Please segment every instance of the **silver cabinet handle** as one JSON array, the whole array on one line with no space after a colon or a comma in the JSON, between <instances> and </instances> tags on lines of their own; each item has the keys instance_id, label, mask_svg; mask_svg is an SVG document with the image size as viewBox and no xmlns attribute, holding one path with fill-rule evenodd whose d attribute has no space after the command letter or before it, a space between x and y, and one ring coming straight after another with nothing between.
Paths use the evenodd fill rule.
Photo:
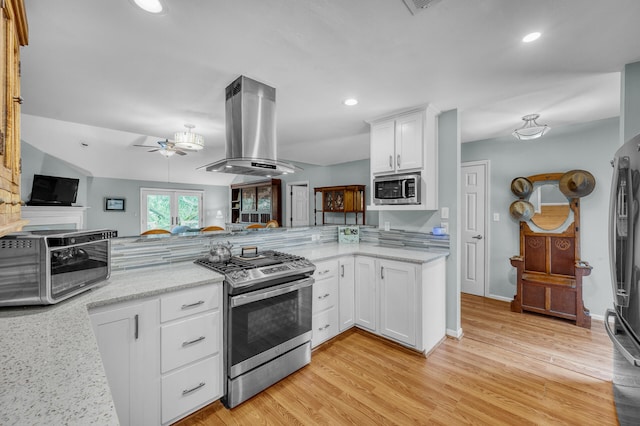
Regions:
<instances>
[{"instance_id":1,"label":"silver cabinet handle","mask_svg":"<svg viewBox=\"0 0 640 426\"><path fill-rule=\"evenodd\" d=\"M481 240L483 238L482 235L477 235L472 237L472 238L479 240Z\"/></svg>"},{"instance_id":2,"label":"silver cabinet handle","mask_svg":"<svg viewBox=\"0 0 640 426\"><path fill-rule=\"evenodd\" d=\"M392 160L393 162L392 158L392 155L390 155L389 158L389 167L391 168L393 167Z\"/></svg>"},{"instance_id":3,"label":"silver cabinet handle","mask_svg":"<svg viewBox=\"0 0 640 426\"><path fill-rule=\"evenodd\" d=\"M384 268L385 267L381 266L381 279L384 279Z\"/></svg>"},{"instance_id":4,"label":"silver cabinet handle","mask_svg":"<svg viewBox=\"0 0 640 426\"><path fill-rule=\"evenodd\" d=\"M182 347L185 347L193 344L204 340L205 338L205 336L201 336L191 341L186 341L182 343Z\"/></svg>"},{"instance_id":5,"label":"silver cabinet handle","mask_svg":"<svg viewBox=\"0 0 640 426\"><path fill-rule=\"evenodd\" d=\"M318 296L318 299L321 300L326 298L330 296L330 294L326 293L328 294L321 295L323 296Z\"/></svg>"},{"instance_id":6,"label":"silver cabinet handle","mask_svg":"<svg viewBox=\"0 0 640 426\"><path fill-rule=\"evenodd\" d=\"M327 270L320 271L319 270L318 275L323 275L329 273L330 271L328 268Z\"/></svg>"},{"instance_id":7,"label":"silver cabinet handle","mask_svg":"<svg viewBox=\"0 0 640 426\"><path fill-rule=\"evenodd\" d=\"M205 302L204 300L200 300L196 302L189 304L183 304L181 307L182 310L187 309L204 304Z\"/></svg>"},{"instance_id":8,"label":"silver cabinet handle","mask_svg":"<svg viewBox=\"0 0 640 426\"><path fill-rule=\"evenodd\" d=\"M397 158L397 167L400 167L401 163L400 158L401 160L401 157L398 153Z\"/></svg>"},{"instance_id":9,"label":"silver cabinet handle","mask_svg":"<svg viewBox=\"0 0 640 426\"><path fill-rule=\"evenodd\" d=\"M325 330L330 327L330 324L327 324L322 327L318 328L318 331L321 331Z\"/></svg>"},{"instance_id":10,"label":"silver cabinet handle","mask_svg":"<svg viewBox=\"0 0 640 426\"><path fill-rule=\"evenodd\" d=\"M183 396L187 395L205 386L205 382L200 382L198 385L190 389L183 390L182 393Z\"/></svg>"},{"instance_id":11,"label":"silver cabinet handle","mask_svg":"<svg viewBox=\"0 0 640 426\"><path fill-rule=\"evenodd\" d=\"M346 276L344 274L344 265L341 265L341 277L342 277Z\"/></svg>"},{"instance_id":12,"label":"silver cabinet handle","mask_svg":"<svg viewBox=\"0 0 640 426\"><path fill-rule=\"evenodd\" d=\"M134 337L136 341L139 337L139 316L137 313L134 318Z\"/></svg>"}]
</instances>

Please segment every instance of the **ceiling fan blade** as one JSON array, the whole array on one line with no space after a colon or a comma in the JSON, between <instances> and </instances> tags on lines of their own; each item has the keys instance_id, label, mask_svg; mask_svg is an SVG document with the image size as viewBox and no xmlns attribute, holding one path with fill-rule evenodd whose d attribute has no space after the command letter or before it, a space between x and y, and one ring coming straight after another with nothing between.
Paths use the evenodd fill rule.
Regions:
<instances>
[{"instance_id":1,"label":"ceiling fan blade","mask_svg":"<svg viewBox=\"0 0 640 426\"><path fill-rule=\"evenodd\" d=\"M187 155L187 153L180 150L175 149L173 150L176 154L184 156L185 155Z\"/></svg>"},{"instance_id":2,"label":"ceiling fan blade","mask_svg":"<svg viewBox=\"0 0 640 426\"><path fill-rule=\"evenodd\" d=\"M153 148L153 146L151 145L146 145L134 144L136 145L131 145L137 147Z\"/></svg>"},{"instance_id":3,"label":"ceiling fan blade","mask_svg":"<svg viewBox=\"0 0 640 426\"><path fill-rule=\"evenodd\" d=\"M156 149L152 149L147 152L155 152L160 150L160 148L154 148Z\"/></svg>"}]
</instances>

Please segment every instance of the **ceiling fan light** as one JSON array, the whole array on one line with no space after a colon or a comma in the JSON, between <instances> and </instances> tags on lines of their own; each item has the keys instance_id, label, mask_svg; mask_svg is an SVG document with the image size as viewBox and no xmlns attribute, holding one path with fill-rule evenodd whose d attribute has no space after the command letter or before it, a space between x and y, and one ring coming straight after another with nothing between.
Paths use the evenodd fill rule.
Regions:
<instances>
[{"instance_id":1,"label":"ceiling fan light","mask_svg":"<svg viewBox=\"0 0 640 426\"><path fill-rule=\"evenodd\" d=\"M175 151L171 150L163 149L159 149L158 152L165 157L168 158L175 154Z\"/></svg>"},{"instance_id":2,"label":"ceiling fan light","mask_svg":"<svg viewBox=\"0 0 640 426\"><path fill-rule=\"evenodd\" d=\"M539 138L546 134L551 128L547 125L540 125L535 121L539 118L539 114L530 114L522 117L522 119L526 123L520 128L515 130L512 134L514 137L520 140L530 140Z\"/></svg>"},{"instance_id":3,"label":"ceiling fan light","mask_svg":"<svg viewBox=\"0 0 640 426\"><path fill-rule=\"evenodd\" d=\"M192 150L200 150L204 148L204 138L202 135L194 133L191 130L196 126L190 125L185 125L189 130L181 132L176 132L174 135L174 146L178 148Z\"/></svg>"}]
</instances>

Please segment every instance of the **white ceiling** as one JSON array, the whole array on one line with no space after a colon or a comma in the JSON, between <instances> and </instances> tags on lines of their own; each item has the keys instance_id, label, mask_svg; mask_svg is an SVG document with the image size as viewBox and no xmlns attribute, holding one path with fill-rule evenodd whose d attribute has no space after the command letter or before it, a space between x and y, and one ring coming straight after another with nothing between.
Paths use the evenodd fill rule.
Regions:
<instances>
[{"instance_id":1,"label":"white ceiling","mask_svg":"<svg viewBox=\"0 0 640 426\"><path fill-rule=\"evenodd\" d=\"M276 87L279 159L325 165L368 158L368 120L423 103L432 103L441 110L460 109L462 142L507 135L520 125L523 114L541 113L540 122L554 127L619 115L620 72L625 64L640 61L640 0L444 0L412 16L402 0L163 0L168 11L160 17L134 8L132 0L25 0L30 33L29 45L22 49L22 139L43 151L62 158L94 176L207 184L228 184L234 176L195 171L196 167L224 158L224 88L241 74ZM184 129L184 123L192 123L205 138L204 151L168 160L133 144L150 144ZM536 43L524 44L520 39L532 30L544 33ZM345 107L340 101L353 96L361 101L356 107Z\"/></svg>"}]
</instances>

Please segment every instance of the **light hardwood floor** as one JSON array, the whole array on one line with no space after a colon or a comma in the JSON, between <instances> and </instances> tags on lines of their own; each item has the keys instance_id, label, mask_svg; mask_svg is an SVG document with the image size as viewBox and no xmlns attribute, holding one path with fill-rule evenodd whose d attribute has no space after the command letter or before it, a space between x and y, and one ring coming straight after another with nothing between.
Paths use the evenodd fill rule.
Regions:
<instances>
[{"instance_id":1,"label":"light hardwood floor","mask_svg":"<svg viewBox=\"0 0 640 426\"><path fill-rule=\"evenodd\" d=\"M459 340L448 338L427 358L356 329L346 332L313 352L312 363L233 410L226 410L219 401L177 423L182 426L191 425L320 425L436 424L447 425L470 424L503 425L613 425L617 422L610 379L612 349L601 322L594 319L591 330L582 329L562 320L530 314L518 314L510 312L508 303L462 294L462 325L465 335Z\"/></svg>"}]
</instances>

